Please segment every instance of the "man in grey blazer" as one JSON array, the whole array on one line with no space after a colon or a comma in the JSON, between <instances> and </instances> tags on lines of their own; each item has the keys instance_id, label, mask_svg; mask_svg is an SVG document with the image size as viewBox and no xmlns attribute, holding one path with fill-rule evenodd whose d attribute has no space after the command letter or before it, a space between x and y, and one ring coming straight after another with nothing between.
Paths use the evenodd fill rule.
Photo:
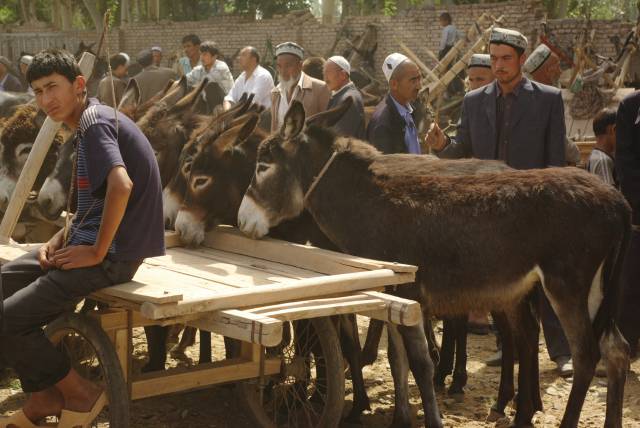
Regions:
<instances>
[{"instance_id":1,"label":"man in grey blazer","mask_svg":"<svg viewBox=\"0 0 640 428\"><path fill-rule=\"evenodd\" d=\"M493 29L489 46L492 70L496 78L493 83L470 92L464 97L461 121L456 138L448 138L435 124L426 137L426 142L440 158L459 158L472 157L480 159L497 159L516 169L527 169L565 166L565 137L564 107L560 91L556 88L532 81L523 75L522 70L526 57L527 39L517 31L505 29ZM541 317L550 358L555 361L562 376L568 376L573 373L569 347L559 322L547 299L543 297L541 304Z\"/></svg>"},{"instance_id":2,"label":"man in grey blazer","mask_svg":"<svg viewBox=\"0 0 640 428\"><path fill-rule=\"evenodd\" d=\"M324 81L332 92L327 109L331 109L338 106L349 97L353 99L353 104L344 114L333 127L334 131L339 135L352 137L360 139L365 139L365 126L364 107L361 93L350 79L350 72L351 70L349 62L342 56L332 56L324 63L323 70Z\"/></svg>"}]
</instances>

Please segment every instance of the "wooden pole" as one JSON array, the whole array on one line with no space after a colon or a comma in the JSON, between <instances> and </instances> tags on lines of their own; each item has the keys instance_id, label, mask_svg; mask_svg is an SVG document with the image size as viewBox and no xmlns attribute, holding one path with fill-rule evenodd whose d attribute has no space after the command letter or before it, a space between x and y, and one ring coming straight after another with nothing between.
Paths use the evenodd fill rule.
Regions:
<instances>
[{"instance_id":1,"label":"wooden pole","mask_svg":"<svg viewBox=\"0 0 640 428\"><path fill-rule=\"evenodd\" d=\"M61 125L60 123L54 122L51 118L47 117L38 134L23 168L3 218L0 224L0 244L8 244L21 212L43 163L47 153ZM93 68L95 57L92 53L85 52L82 57L79 63L80 69L84 76L90 76Z\"/></svg>"}]
</instances>

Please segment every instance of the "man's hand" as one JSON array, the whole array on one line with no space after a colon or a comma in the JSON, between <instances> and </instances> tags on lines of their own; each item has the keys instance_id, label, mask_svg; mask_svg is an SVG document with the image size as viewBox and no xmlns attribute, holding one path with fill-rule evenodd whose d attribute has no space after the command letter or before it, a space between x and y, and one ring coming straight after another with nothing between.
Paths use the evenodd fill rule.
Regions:
<instances>
[{"instance_id":1,"label":"man's hand","mask_svg":"<svg viewBox=\"0 0 640 428\"><path fill-rule=\"evenodd\" d=\"M62 270L66 270L94 266L100 264L103 260L105 256L100 254L95 246L79 245L77 246L70 246L56 251L51 260L56 267Z\"/></svg>"},{"instance_id":2,"label":"man's hand","mask_svg":"<svg viewBox=\"0 0 640 428\"><path fill-rule=\"evenodd\" d=\"M425 143L430 147L436 151L441 151L446 147L447 143L447 139L443 132L434 121L425 138Z\"/></svg>"},{"instance_id":3,"label":"man's hand","mask_svg":"<svg viewBox=\"0 0 640 428\"><path fill-rule=\"evenodd\" d=\"M38 259L40 265L43 270L47 270L55 267L55 264L53 260L54 254L58 249L62 247L63 233L63 229L57 233L46 243L39 248Z\"/></svg>"}]
</instances>

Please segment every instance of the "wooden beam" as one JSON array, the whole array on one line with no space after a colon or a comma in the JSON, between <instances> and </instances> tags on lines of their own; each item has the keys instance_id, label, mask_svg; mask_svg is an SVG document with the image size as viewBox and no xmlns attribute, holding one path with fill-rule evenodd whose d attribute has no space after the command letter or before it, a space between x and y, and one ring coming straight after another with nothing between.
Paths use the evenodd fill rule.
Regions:
<instances>
[{"instance_id":1,"label":"wooden beam","mask_svg":"<svg viewBox=\"0 0 640 428\"><path fill-rule=\"evenodd\" d=\"M0 223L0 243L6 244L10 242L10 238L37 176L56 134L60 128L61 124L53 121L50 117L47 117L38 134L23 168L21 172L15 188L9 202L8 206ZM90 76L92 72L95 59L95 55L85 52L82 57L79 63L80 69L83 75Z\"/></svg>"},{"instance_id":2,"label":"wooden beam","mask_svg":"<svg viewBox=\"0 0 640 428\"><path fill-rule=\"evenodd\" d=\"M256 378L260 375L260 363L237 358L201 365L189 368L177 368L143 375L133 380L131 399L133 400L157 396L177 392L181 392L208 387L213 385ZM281 363L280 358L267 358L265 361L264 374L268 376L280 373Z\"/></svg>"},{"instance_id":3,"label":"wooden beam","mask_svg":"<svg viewBox=\"0 0 640 428\"><path fill-rule=\"evenodd\" d=\"M297 280L293 280L289 283L282 283L242 289L236 289L226 292L222 292L207 298L184 300L175 304L162 305L146 302L141 305L141 312L146 318L158 319L223 309L248 307L276 303L291 300L295 300L368 289L380 286L413 282L415 278L415 273L396 273L389 269L379 269L377 270L335 275Z\"/></svg>"},{"instance_id":4,"label":"wooden beam","mask_svg":"<svg viewBox=\"0 0 640 428\"><path fill-rule=\"evenodd\" d=\"M385 308L381 310L367 311L358 311L358 314L400 325L411 326L416 325L422 321L422 312L420 304L415 301L374 291L364 292L362 293L385 302Z\"/></svg>"},{"instance_id":5,"label":"wooden beam","mask_svg":"<svg viewBox=\"0 0 640 428\"><path fill-rule=\"evenodd\" d=\"M186 322L187 325L203 330L219 334L236 339L265 346L276 346L282 341L283 329L283 322L265 315L237 310L227 310L223 311L216 311Z\"/></svg>"}]
</instances>

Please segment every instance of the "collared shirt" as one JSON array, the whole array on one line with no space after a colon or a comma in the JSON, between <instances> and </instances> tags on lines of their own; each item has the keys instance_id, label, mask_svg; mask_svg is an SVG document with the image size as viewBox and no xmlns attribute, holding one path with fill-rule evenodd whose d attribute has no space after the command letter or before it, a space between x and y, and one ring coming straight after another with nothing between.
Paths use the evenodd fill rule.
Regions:
<instances>
[{"instance_id":1,"label":"collared shirt","mask_svg":"<svg viewBox=\"0 0 640 428\"><path fill-rule=\"evenodd\" d=\"M456 27L453 24L449 24L442 29L442 34L439 49L441 51L447 47L450 47L454 45L456 41L458 36Z\"/></svg>"},{"instance_id":2,"label":"collared shirt","mask_svg":"<svg viewBox=\"0 0 640 428\"><path fill-rule=\"evenodd\" d=\"M186 75L188 85L193 87L198 85L205 77L209 79L210 82L218 83L226 95L229 92L233 86L233 78L228 66L225 62L218 60L217 59L210 69L206 71L203 65L198 65Z\"/></svg>"},{"instance_id":3,"label":"collared shirt","mask_svg":"<svg viewBox=\"0 0 640 428\"><path fill-rule=\"evenodd\" d=\"M4 86L9 75L9 73L7 72L2 80L0 80L0 90L5 90L5 88Z\"/></svg>"},{"instance_id":4,"label":"collared shirt","mask_svg":"<svg viewBox=\"0 0 640 428\"><path fill-rule=\"evenodd\" d=\"M523 77L516 87L509 94L503 95L500 86L497 82L495 83L497 92L496 103L496 126L497 130L496 159L507 161L509 131L511 115L521 89L525 83L525 79Z\"/></svg>"},{"instance_id":5,"label":"collared shirt","mask_svg":"<svg viewBox=\"0 0 640 428\"><path fill-rule=\"evenodd\" d=\"M285 116L288 110L290 105L290 101L287 95L285 88L282 87L281 83L279 83L276 88L280 93L280 98L278 106L278 115L277 122L279 127L283 126ZM299 92L303 90L302 86L304 73L301 73L300 77L297 83L294 88L292 93L291 100L294 100Z\"/></svg>"},{"instance_id":6,"label":"collared shirt","mask_svg":"<svg viewBox=\"0 0 640 428\"><path fill-rule=\"evenodd\" d=\"M266 69L258 65L249 78L246 78L246 72L241 73L236 80L231 90L225 98L225 100L235 103L239 101L243 93L255 94L253 102L267 108L271 108L271 92L274 87L273 77Z\"/></svg>"},{"instance_id":7,"label":"collared shirt","mask_svg":"<svg viewBox=\"0 0 640 428\"><path fill-rule=\"evenodd\" d=\"M178 61L179 65L181 69L181 74L185 75L189 73L195 68L191 66L191 61L188 57L184 56L186 57L181 57ZM196 65L197 66L202 65L201 60L199 59Z\"/></svg>"},{"instance_id":8,"label":"collared shirt","mask_svg":"<svg viewBox=\"0 0 640 428\"><path fill-rule=\"evenodd\" d=\"M399 114L402 116L406 123L405 130L405 144L407 148L407 152L411 154L421 154L421 151L418 139L417 130L412 116L413 108L409 104L405 106L397 102L395 98L391 97L394 103Z\"/></svg>"}]
</instances>

